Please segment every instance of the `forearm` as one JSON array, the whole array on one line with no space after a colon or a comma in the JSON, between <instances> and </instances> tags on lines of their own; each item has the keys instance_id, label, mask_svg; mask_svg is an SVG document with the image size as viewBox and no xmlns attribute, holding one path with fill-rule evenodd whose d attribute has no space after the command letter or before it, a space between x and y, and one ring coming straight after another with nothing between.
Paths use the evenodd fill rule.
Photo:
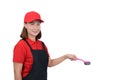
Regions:
<instances>
[{"instance_id":1,"label":"forearm","mask_svg":"<svg viewBox=\"0 0 120 80\"><path fill-rule=\"evenodd\" d=\"M15 62L14 63L14 80L22 80L22 74L21 76L22 68L23 64Z\"/></svg>"},{"instance_id":2,"label":"forearm","mask_svg":"<svg viewBox=\"0 0 120 80\"><path fill-rule=\"evenodd\" d=\"M59 64L65 60L67 59L66 55L64 55L58 58L52 59L51 59L49 64L47 65L50 67L55 66Z\"/></svg>"},{"instance_id":3,"label":"forearm","mask_svg":"<svg viewBox=\"0 0 120 80\"><path fill-rule=\"evenodd\" d=\"M17 73L16 73L14 77L14 80L22 80L22 78L21 74Z\"/></svg>"}]
</instances>

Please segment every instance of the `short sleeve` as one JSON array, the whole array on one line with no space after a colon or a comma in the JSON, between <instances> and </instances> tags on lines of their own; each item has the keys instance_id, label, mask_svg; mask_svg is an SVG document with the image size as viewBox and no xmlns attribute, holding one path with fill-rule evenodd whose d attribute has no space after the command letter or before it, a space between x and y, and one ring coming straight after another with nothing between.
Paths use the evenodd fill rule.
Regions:
<instances>
[{"instance_id":1,"label":"short sleeve","mask_svg":"<svg viewBox=\"0 0 120 80\"><path fill-rule=\"evenodd\" d=\"M22 45L22 44L19 43L15 45L13 52L13 62L16 62L23 63L25 59L25 49Z\"/></svg>"}]
</instances>

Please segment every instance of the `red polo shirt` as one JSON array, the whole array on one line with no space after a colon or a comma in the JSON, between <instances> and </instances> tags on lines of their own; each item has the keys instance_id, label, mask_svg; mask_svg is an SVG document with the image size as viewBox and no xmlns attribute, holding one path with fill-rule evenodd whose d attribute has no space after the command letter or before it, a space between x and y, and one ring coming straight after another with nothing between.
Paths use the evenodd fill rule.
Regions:
<instances>
[{"instance_id":1,"label":"red polo shirt","mask_svg":"<svg viewBox=\"0 0 120 80\"><path fill-rule=\"evenodd\" d=\"M13 58L13 62L23 63L21 64L25 65L23 67L22 73L22 77L24 77L28 74L32 67L33 59L31 51L29 47L24 40L21 40L15 45L14 49L13 53L14 51ZM28 42L32 48L32 49L36 49L43 50L42 43L40 40L34 41L33 41L29 39L27 39ZM47 48L46 46L46 49L49 56L49 54Z\"/></svg>"}]
</instances>

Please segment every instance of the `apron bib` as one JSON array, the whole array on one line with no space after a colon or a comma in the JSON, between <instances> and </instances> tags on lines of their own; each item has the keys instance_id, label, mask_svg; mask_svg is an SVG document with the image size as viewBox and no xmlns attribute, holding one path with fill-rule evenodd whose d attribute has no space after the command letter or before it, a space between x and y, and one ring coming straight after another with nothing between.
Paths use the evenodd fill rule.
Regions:
<instances>
[{"instance_id":1,"label":"apron bib","mask_svg":"<svg viewBox=\"0 0 120 80\"><path fill-rule=\"evenodd\" d=\"M46 49L45 51L45 46L43 42L42 41L43 50L33 50L29 43L25 40L24 40L30 48L31 49L32 57L33 55L33 60L32 69L30 71L27 76L26 76L21 80L47 80L47 73L48 59L48 55Z\"/></svg>"}]
</instances>

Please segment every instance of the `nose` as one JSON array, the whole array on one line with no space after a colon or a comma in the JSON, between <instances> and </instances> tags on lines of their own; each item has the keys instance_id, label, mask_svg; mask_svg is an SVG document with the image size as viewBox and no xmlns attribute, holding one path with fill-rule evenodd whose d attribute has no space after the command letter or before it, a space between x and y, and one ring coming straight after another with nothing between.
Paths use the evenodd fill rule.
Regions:
<instances>
[{"instance_id":1,"label":"nose","mask_svg":"<svg viewBox=\"0 0 120 80\"><path fill-rule=\"evenodd\" d=\"M40 25L34 25L35 30L36 29L39 29L40 27Z\"/></svg>"}]
</instances>

